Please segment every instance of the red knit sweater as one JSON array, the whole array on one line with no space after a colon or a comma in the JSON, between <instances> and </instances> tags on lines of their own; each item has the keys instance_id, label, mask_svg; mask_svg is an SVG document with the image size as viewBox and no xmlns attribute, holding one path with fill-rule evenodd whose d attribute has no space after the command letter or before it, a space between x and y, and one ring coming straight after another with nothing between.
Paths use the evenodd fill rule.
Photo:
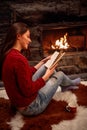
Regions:
<instances>
[{"instance_id":1,"label":"red knit sweater","mask_svg":"<svg viewBox=\"0 0 87 130\"><path fill-rule=\"evenodd\" d=\"M41 78L37 79L36 81L32 81L32 76L36 71L36 69L35 68L30 66L27 60L18 50L14 49L12 49L7 55L3 64L2 73L2 78L4 82L5 88L9 98L11 101L11 103L17 107L23 107L29 105L36 97L39 89L45 85L45 83L43 79Z\"/></svg>"}]
</instances>

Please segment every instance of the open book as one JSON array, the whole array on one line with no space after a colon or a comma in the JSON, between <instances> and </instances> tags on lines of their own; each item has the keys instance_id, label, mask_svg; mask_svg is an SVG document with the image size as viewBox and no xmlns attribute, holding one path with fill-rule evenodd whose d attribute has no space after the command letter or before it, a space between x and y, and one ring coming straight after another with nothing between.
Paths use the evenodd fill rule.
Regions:
<instances>
[{"instance_id":1,"label":"open book","mask_svg":"<svg viewBox=\"0 0 87 130\"><path fill-rule=\"evenodd\" d=\"M65 52L60 51L60 52L55 51L52 55L50 60L48 60L45 64L46 67L52 69L52 67L54 67L57 63L58 65L59 60L62 58L65 53Z\"/></svg>"}]
</instances>

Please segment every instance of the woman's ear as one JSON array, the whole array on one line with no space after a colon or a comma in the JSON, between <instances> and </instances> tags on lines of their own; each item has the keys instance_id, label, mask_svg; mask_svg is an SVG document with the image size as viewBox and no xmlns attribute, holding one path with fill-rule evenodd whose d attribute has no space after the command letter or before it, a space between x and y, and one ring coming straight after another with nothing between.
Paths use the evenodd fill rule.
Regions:
<instances>
[{"instance_id":1,"label":"woman's ear","mask_svg":"<svg viewBox=\"0 0 87 130\"><path fill-rule=\"evenodd\" d=\"M20 34L17 34L17 39L20 40L21 36Z\"/></svg>"}]
</instances>

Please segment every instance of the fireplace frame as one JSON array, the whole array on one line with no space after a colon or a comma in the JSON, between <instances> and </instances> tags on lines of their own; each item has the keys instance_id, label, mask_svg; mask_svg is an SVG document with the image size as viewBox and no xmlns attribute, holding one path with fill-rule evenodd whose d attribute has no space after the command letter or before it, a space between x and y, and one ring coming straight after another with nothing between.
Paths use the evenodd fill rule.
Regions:
<instances>
[{"instance_id":1,"label":"fireplace frame","mask_svg":"<svg viewBox=\"0 0 87 130\"><path fill-rule=\"evenodd\" d=\"M68 51L83 51L87 50L87 32L83 32L84 29L87 28L87 23L80 23L78 22L74 23L67 23L61 24L57 23L59 24L55 23L51 24L39 25L41 30L41 37L40 35L41 39L40 41L41 41L42 48L42 52L41 50L43 57L47 56L47 54L44 54L43 46L44 44L44 37L43 39L44 36L43 35L46 31L51 32L53 29L53 31L57 30L61 31L59 30L65 31L63 30L68 30L70 32L72 30L76 29L77 33L76 31L76 34L72 34L74 33L68 35L71 37L75 37L76 35L77 39L79 39L79 41L77 43L80 41L80 42L84 42L79 44L85 44L80 47L73 47L73 49L68 49ZM62 36L65 34L64 32ZM49 42L51 42L50 39ZM81 31L82 29L82 33ZM81 35L81 39L80 37Z\"/></svg>"}]
</instances>

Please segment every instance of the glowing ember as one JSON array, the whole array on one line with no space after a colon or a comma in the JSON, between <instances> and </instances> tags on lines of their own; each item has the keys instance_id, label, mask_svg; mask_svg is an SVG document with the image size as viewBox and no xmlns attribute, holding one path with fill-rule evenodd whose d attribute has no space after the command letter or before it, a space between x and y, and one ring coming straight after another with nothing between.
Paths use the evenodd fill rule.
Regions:
<instances>
[{"instance_id":1,"label":"glowing ember","mask_svg":"<svg viewBox=\"0 0 87 130\"><path fill-rule=\"evenodd\" d=\"M61 37L59 41L59 39L57 40L56 41L55 45L53 45L51 46L53 50L54 49L66 49L70 46L69 45L67 41L67 33L63 36L65 37Z\"/></svg>"}]
</instances>

